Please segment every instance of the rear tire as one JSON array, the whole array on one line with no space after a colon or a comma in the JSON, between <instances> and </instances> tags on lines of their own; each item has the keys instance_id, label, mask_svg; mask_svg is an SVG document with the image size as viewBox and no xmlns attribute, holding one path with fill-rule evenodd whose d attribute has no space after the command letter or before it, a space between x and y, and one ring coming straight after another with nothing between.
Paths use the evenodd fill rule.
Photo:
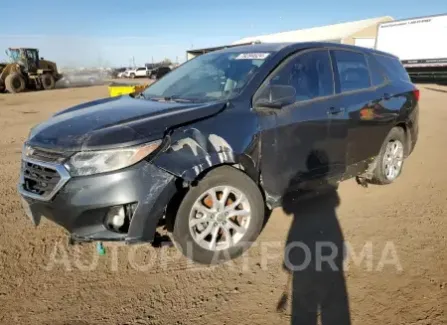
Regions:
<instances>
[{"instance_id":1,"label":"rear tire","mask_svg":"<svg viewBox=\"0 0 447 325\"><path fill-rule=\"evenodd\" d=\"M377 157L377 164L373 172L372 183L380 185L392 184L400 175L402 171L406 152L406 138L405 131L400 127L394 127L389 133L382 145L379 155Z\"/></svg>"},{"instance_id":2,"label":"rear tire","mask_svg":"<svg viewBox=\"0 0 447 325\"><path fill-rule=\"evenodd\" d=\"M5 80L5 86L6 90L10 93L19 93L24 91L26 87L26 84L24 78L18 73L14 72L7 76Z\"/></svg>"},{"instance_id":3,"label":"rear tire","mask_svg":"<svg viewBox=\"0 0 447 325\"><path fill-rule=\"evenodd\" d=\"M131 75L130 73L130 78L133 79L135 79L136 76L133 72Z\"/></svg>"},{"instance_id":4,"label":"rear tire","mask_svg":"<svg viewBox=\"0 0 447 325\"><path fill-rule=\"evenodd\" d=\"M209 265L216 264L235 258L241 255L249 248L251 243L257 238L263 226L264 218L264 201L258 186L244 173L230 166L224 166L213 170L200 180L197 186L192 187L187 193L180 204L176 217L173 232L173 239L176 246L186 257L196 262ZM216 202L208 193L215 193ZM224 200L225 192L229 193ZM196 222L203 219L207 221ZM234 206L239 201L238 205Z\"/></svg>"},{"instance_id":5,"label":"rear tire","mask_svg":"<svg viewBox=\"0 0 447 325\"><path fill-rule=\"evenodd\" d=\"M50 74L44 74L39 78L41 79L42 87L42 88L46 90L50 90L55 88L55 81L54 77Z\"/></svg>"}]
</instances>

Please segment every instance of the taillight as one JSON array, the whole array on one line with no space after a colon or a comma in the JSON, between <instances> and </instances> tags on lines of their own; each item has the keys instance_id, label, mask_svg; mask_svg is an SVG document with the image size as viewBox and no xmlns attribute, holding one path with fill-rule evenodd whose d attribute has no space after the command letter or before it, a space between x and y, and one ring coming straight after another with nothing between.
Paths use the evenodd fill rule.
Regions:
<instances>
[{"instance_id":1,"label":"taillight","mask_svg":"<svg viewBox=\"0 0 447 325\"><path fill-rule=\"evenodd\" d=\"M414 96L417 102L418 100L419 102L420 96L420 90L418 89L414 89L413 92Z\"/></svg>"}]
</instances>

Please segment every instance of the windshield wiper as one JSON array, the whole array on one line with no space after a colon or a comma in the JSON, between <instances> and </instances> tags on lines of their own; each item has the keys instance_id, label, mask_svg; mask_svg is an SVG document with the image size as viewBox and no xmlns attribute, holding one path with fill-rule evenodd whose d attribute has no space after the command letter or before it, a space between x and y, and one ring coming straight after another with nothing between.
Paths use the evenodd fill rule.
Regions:
<instances>
[{"instance_id":1,"label":"windshield wiper","mask_svg":"<svg viewBox=\"0 0 447 325\"><path fill-rule=\"evenodd\" d=\"M146 95L145 97L144 92L142 92L138 94L134 97L139 99L140 98L146 99Z\"/></svg>"},{"instance_id":2,"label":"windshield wiper","mask_svg":"<svg viewBox=\"0 0 447 325\"><path fill-rule=\"evenodd\" d=\"M195 100L186 98L179 98L171 97L170 99L173 101L180 103L190 103L195 102Z\"/></svg>"}]
</instances>

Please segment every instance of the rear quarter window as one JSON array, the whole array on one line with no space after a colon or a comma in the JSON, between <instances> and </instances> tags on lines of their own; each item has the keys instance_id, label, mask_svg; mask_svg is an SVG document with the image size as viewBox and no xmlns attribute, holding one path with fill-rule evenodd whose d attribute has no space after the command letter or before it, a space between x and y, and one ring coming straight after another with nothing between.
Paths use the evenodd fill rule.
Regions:
<instances>
[{"instance_id":1,"label":"rear quarter window","mask_svg":"<svg viewBox=\"0 0 447 325\"><path fill-rule=\"evenodd\" d=\"M374 56L385 72L388 78L392 81L397 81L412 82L406 70L401 63L397 58L385 55L378 54L374 54Z\"/></svg>"}]
</instances>

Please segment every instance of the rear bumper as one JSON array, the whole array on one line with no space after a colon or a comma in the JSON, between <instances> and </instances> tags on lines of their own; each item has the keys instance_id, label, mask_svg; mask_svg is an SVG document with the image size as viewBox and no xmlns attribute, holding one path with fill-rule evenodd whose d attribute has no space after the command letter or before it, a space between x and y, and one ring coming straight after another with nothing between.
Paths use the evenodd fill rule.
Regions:
<instances>
[{"instance_id":1,"label":"rear bumper","mask_svg":"<svg viewBox=\"0 0 447 325\"><path fill-rule=\"evenodd\" d=\"M70 178L50 201L44 201L30 197L23 189L23 184L19 184L19 191L24 201L25 208L29 216L37 226L42 216L65 228L75 241L114 241L119 240L128 242L153 241L155 230L167 204L176 191L174 176L162 170L147 162L143 161L134 166L116 172L91 176ZM127 233L118 233L108 228L105 222L107 213L110 207L132 204L137 202Z\"/></svg>"}]
</instances>

